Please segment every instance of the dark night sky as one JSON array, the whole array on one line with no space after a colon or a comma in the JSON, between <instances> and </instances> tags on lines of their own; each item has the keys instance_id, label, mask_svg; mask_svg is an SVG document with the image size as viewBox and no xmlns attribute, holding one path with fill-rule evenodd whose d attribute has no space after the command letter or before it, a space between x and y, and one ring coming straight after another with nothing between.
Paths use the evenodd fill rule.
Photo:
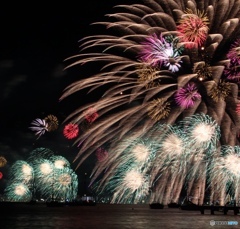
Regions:
<instances>
[{"instance_id":1,"label":"dark night sky","mask_svg":"<svg viewBox=\"0 0 240 229\"><path fill-rule=\"evenodd\" d=\"M105 14L111 12L113 6L125 2L120 0L90 0L82 2L62 3L55 6L40 4L34 2L34 6L30 5L10 5L0 7L0 24L1 28L0 45L0 156L4 156L8 162L7 166L0 168L5 178L0 181L0 194L6 181L7 172L12 163L19 159L25 160L30 152L38 147L50 148L55 154L65 156L71 163L78 151L77 147L73 147L73 142L64 138L62 134L62 127L61 122L70 114L73 109L78 107L84 98L76 103L70 99L59 103L59 99L65 87L79 78L79 72L72 70L63 70L66 65L65 59L79 52L78 40L92 32L90 23L103 20ZM38 139L29 128L31 121L37 118L44 118L49 114L56 115L59 119L60 125L58 131L46 134ZM86 163L85 168L89 167ZM74 163L71 167L74 169ZM79 173L84 172L80 170Z\"/></svg>"}]
</instances>

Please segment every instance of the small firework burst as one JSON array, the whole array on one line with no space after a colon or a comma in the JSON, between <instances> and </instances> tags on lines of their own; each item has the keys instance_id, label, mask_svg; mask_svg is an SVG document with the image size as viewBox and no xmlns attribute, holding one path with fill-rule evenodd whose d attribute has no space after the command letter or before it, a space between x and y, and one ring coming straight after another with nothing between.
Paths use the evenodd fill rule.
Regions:
<instances>
[{"instance_id":1,"label":"small firework burst","mask_svg":"<svg viewBox=\"0 0 240 229\"><path fill-rule=\"evenodd\" d=\"M107 149L106 151L103 147L99 147L96 151L96 154L95 152L98 161L101 162L105 161L108 157L108 154Z\"/></svg>"},{"instance_id":2,"label":"small firework burst","mask_svg":"<svg viewBox=\"0 0 240 229\"><path fill-rule=\"evenodd\" d=\"M224 69L224 73L228 80L229 80L239 83L240 81L240 67L239 65L235 65L231 63L232 64L228 65L230 66Z\"/></svg>"},{"instance_id":3,"label":"small firework burst","mask_svg":"<svg viewBox=\"0 0 240 229\"><path fill-rule=\"evenodd\" d=\"M184 42L186 43L185 47L190 48L196 47L201 47L205 41L206 40L209 28L208 27L209 21L205 13L198 11L195 15L192 10L188 9L178 22L177 30L179 34L180 41Z\"/></svg>"},{"instance_id":4,"label":"small firework burst","mask_svg":"<svg viewBox=\"0 0 240 229\"><path fill-rule=\"evenodd\" d=\"M196 73L198 77L199 81L207 80L212 78L212 72L211 68L209 64L203 63L205 64L202 64L201 66L197 65L197 68L195 64L193 68L193 73Z\"/></svg>"},{"instance_id":5,"label":"small firework burst","mask_svg":"<svg viewBox=\"0 0 240 229\"><path fill-rule=\"evenodd\" d=\"M63 132L63 135L68 139L72 139L77 137L79 133L79 129L78 125L73 123L68 123L70 124L65 125Z\"/></svg>"},{"instance_id":6,"label":"small firework burst","mask_svg":"<svg viewBox=\"0 0 240 229\"><path fill-rule=\"evenodd\" d=\"M55 131L58 127L58 118L56 116L49 114L51 115L49 115L46 117L44 119L48 125L47 129L50 133L50 131Z\"/></svg>"},{"instance_id":7,"label":"small firework burst","mask_svg":"<svg viewBox=\"0 0 240 229\"><path fill-rule=\"evenodd\" d=\"M148 107L148 115L153 119L158 121L167 117L169 117L168 116L170 112L170 103L165 100L167 99L163 99L159 98L157 99L153 99L155 100L151 101Z\"/></svg>"},{"instance_id":8,"label":"small firework burst","mask_svg":"<svg viewBox=\"0 0 240 229\"><path fill-rule=\"evenodd\" d=\"M4 178L3 177L3 173L1 171L0 173L0 179Z\"/></svg>"},{"instance_id":9,"label":"small firework burst","mask_svg":"<svg viewBox=\"0 0 240 229\"><path fill-rule=\"evenodd\" d=\"M231 86L229 82L221 81L220 80L219 84L216 85L210 90L209 95L213 100L213 101L217 102L221 100L225 100L225 99L229 94L231 90Z\"/></svg>"},{"instance_id":10,"label":"small firework burst","mask_svg":"<svg viewBox=\"0 0 240 229\"><path fill-rule=\"evenodd\" d=\"M137 72L138 76L138 82L141 83L145 83L145 87L148 88L152 88L160 85L160 79L158 79L158 72L159 70L155 67L153 67L149 65L144 64L139 67Z\"/></svg>"},{"instance_id":11,"label":"small firework burst","mask_svg":"<svg viewBox=\"0 0 240 229\"><path fill-rule=\"evenodd\" d=\"M6 199L6 200L14 202L29 202L31 200L32 196L32 194L27 185L26 185L22 183L18 182L19 183L13 183L10 185L8 185L4 191L4 195Z\"/></svg>"},{"instance_id":12,"label":"small firework burst","mask_svg":"<svg viewBox=\"0 0 240 229\"><path fill-rule=\"evenodd\" d=\"M195 106L194 105L196 101L197 100L201 99L201 96L195 84L194 83L190 83L185 86L186 87L181 88L176 92L175 96L175 100L177 104L185 109L189 108L193 106Z\"/></svg>"},{"instance_id":13,"label":"small firework burst","mask_svg":"<svg viewBox=\"0 0 240 229\"><path fill-rule=\"evenodd\" d=\"M142 51L140 54L140 59L154 67L160 67L160 69L163 65L165 67L172 72L178 72L180 68L182 63L180 53L181 53L180 49L176 48L174 44L175 43L169 43L161 34L159 37L155 34L154 34L147 38L146 37L146 41L142 43Z\"/></svg>"},{"instance_id":14,"label":"small firework burst","mask_svg":"<svg viewBox=\"0 0 240 229\"><path fill-rule=\"evenodd\" d=\"M231 46L231 48L227 54L227 58L229 58L232 64L236 65L240 65L240 38L236 40Z\"/></svg>"},{"instance_id":15,"label":"small firework burst","mask_svg":"<svg viewBox=\"0 0 240 229\"><path fill-rule=\"evenodd\" d=\"M5 157L1 156L0 157L0 167L4 167L7 163L7 161Z\"/></svg>"},{"instance_id":16,"label":"small firework burst","mask_svg":"<svg viewBox=\"0 0 240 229\"><path fill-rule=\"evenodd\" d=\"M93 123L99 116L96 109L94 107L90 107L90 109L89 107L85 113L85 118L89 123Z\"/></svg>"},{"instance_id":17,"label":"small firework burst","mask_svg":"<svg viewBox=\"0 0 240 229\"><path fill-rule=\"evenodd\" d=\"M239 117L240 115L240 102L236 104L236 112Z\"/></svg>"},{"instance_id":18,"label":"small firework burst","mask_svg":"<svg viewBox=\"0 0 240 229\"><path fill-rule=\"evenodd\" d=\"M32 126L28 128L31 130L36 132L35 135L38 135L38 138L44 134L45 134L46 131L48 131L48 123L43 119L38 118L34 120L31 123Z\"/></svg>"}]
</instances>

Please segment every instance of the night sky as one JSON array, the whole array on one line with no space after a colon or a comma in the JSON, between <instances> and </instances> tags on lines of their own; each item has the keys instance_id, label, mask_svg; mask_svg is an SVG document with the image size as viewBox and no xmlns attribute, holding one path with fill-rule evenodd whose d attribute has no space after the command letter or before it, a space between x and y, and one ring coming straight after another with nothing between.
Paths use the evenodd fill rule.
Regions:
<instances>
[{"instance_id":1,"label":"night sky","mask_svg":"<svg viewBox=\"0 0 240 229\"><path fill-rule=\"evenodd\" d=\"M65 59L78 53L80 49L78 45L78 41L92 32L90 23L103 20L105 14L111 12L113 6L125 2L120 0L107 0L103 1L95 0L89 0L84 2L62 3L55 6L50 6L42 4L12 6L12 5L0 7L1 34L0 39L0 104L0 156L4 156L8 162L6 166L0 169L3 174L3 178L0 182L0 195L6 183L8 168L17 160L25 160L31 151L39 147L49 148L57 155L65 156L71 163L78 151L77 147L73 146L73 141L68 140L62 135L63 125L60 124L74 109L78 107L88 99L83 96L80 98L69 99L59 102L59 99L63 92L64 88L81 77L82 74L75 69L63 70L67 65ZM37 118L44 118L50 114L57 116L59 120L59 127L57 131L46 133L38 139L34 132L29 129L30 123ZM82 169L78 169L77 173L81 174L91 169L89 165L93 162L86 162ZM75 163L70 166L74 169Z\"/></svg>"}]
</instances>

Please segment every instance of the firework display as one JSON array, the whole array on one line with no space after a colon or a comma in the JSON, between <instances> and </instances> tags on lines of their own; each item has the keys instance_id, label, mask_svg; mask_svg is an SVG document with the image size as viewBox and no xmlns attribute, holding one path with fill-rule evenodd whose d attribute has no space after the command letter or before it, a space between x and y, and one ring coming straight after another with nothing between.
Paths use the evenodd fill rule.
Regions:
<instances>
[{"instance_id":1,"label":"firework display","mask_svg":"<svg viewBox=\"0 0 240 229\"><path fill-rule=\"evenodd\" d=\"M79 128L77 124L70 123L66 125L65 124L63 131L63 135L68 139L72 139L77 137L79 133Z\"/></svg>"},{"instance_id":2,"label":"firework display","mask_svg":"<svg viewBox=\"0 0 240 229\"><path fill-rule=\"evenodd\" d=\"M75 200L77 196L78 186L78 178L75 172L70 168L70 164L68 160L63 157L58 155L54 155L52 151L48 149L44 148L37 148L31 152L29 157L26 161L20 160L16 161L10 168L8 184L4 191L4 196L6 200L13 201L21 201L23 202L31 200L32 198L36 198L36 194L37 195L47 200Z\"/></svg>"},{"instance_id":3,"label":"firework display","mask_svg":"<svg viewBox=\"0 0 240 229\"><path fill-rule=\"evenodd\" d=\"M58 128L58 118L56 116L49 114L51 115L49 115L43 119L37 118L31 122L31 126L28 128L36 133L34 134L38 136L38 138L45 134L45 132L49 132L56 131Z\"/></svg>"},{"instance_id":4,"label":"firework display","mask_svg":"<svg viewBox=\"0 0 240 229\"><path fill-rule=\"evenodd\" d=\"M239 173L232 169L232 165L238 168L239 152L222 157L221 152L229 147L238 147L240 126L239 119L239 69L240 58L239 54L240 44L240 4L239 0L186 1L178 0L166 1L151 0L147 1L138 1L134 4L116 6L106 21L93 23L95 27L102 29L103 33L87 36L80 40L80 54L66 59L70 62L66 68L72 68L78 65L97 66L101 66L96 72L68 86L60 99L64 99L77 91L89 89L88 96L94 91L99 92L99 97L94 97L92 102L82 106L66 119L80 125L87 119L84 111L93 106L98 112L98 116L85 132L78 136L79 152L76 156L77 168L94 152L107 144L108 157L99 164L99 160L93 170L92 177L100 194L105 191L112 196L112 202L137 202L146 199L163 203L178 202L182 190L186 190L186 195L191 196L194 203L202 204L205 200L214 201L217 197L222 206L226 201L226 196L230 194L232 198L239 198ZM206 196L206 190L210 190L210 194Z\"/></svg>"}]
</instances>

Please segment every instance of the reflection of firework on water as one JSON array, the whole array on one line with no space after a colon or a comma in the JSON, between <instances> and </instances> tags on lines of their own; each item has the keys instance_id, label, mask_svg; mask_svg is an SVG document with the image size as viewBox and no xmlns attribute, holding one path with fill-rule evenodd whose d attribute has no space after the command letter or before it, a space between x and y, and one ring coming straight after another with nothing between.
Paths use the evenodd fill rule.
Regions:
<instances>
[{"instance_id":1,"label":"reflection of firework on water","mask_svg":"<svg viewBox=\"0 0 240 229\"><path fill-rule=\"evenodd\" d=\"M79 133L79 128L77 124L70 123L66 125L65 126L63 131L63 135L68 139L72 139L77 137Z\"/></svg>"},{"instance_id":2,"label":"reflection of firework on water","mask_svg":"<svg viewBox=\"0 0 240 229\"><path fill-rule=\"evenodd\" d=\"M0 157L0 167L4 167L7 163L7 161L5 157L1 156Z\"/></svg>"},{"instance_id":3,"label":"reflection of firework on water","mask_svg":"<svg viewBox=\"0 0 240 229\"><path fill-rule=\"evenodd\" d=\"M29 202L32 198L32 194L29 189L25 184L21 183L14 183L10 185L4 190L5 194L4 192L7 201L18 202Z\"/></svg>"},{"instance_id":4,"label":"reflection of firework on water","mask_svg":"<svg viewBox=\"0 0 240 229\"><path fill-rule=\"evenodd\" d=\"M99 97L94 97L95 100L81 107L66 119L81 125L85 120L84 111L93 106L101 115L92 123L85 132L78 136L77 141L81 142L81 146L75 160L79 160L78 166L101 146L108 145L109 158L101 164L97 163L98 168L93 170L99 175L103 172L103 178L99 185L106 185L109 180L114 183L112 176L117 176L113 193L118 193L126 173L132 169L129 163L124 164L125 148L121 144L129 135L134 141L138 136L145 137L150 141L157 140L159 147L165 151L158 150L153 161L142 163L148 168L138 171L142 174L150 177L150 185L152 192L171 193L167 195L167 203L170 199L171 194L177 202L179 189L174 186L174 182L184 189L186 183L188 193L193 195L196 203L197 190L203 194L198 198L201 204L204 198L208 167L222 145L239 145L238 135L240 128L239 114L235 111L239 100L238 90L239 66L239 41L240 27L239 22L240 8L239 1L211 1L212 5L206 0L191 1L145 1L131 5L121 5L115 8L110 21L94 23L94 26L105 26L108 30L105 35L95 35L86 37L81 40L81 46L80 54L66 60L73 61L68 67L87 64L91 65L97 64L95 74L70 85L65 91L61 98L63 99L78 91L88 90L90 94L93 90L99 93ZM180 148L173 149L174 143L179 146L181 141L187 144L181 149L187 149L179 161L175 163L171 159L172 153L167 157L165 152L174 152L166 149L171 149L181 152ZM184 136L165 134L168 125L172 128L176 123ZM165 198L161 194L157 195L153 194L156 201L160 201ZM223 196L219 203L224 204ZM182 174L177 173L179 166ZM118 144L120 148L115 155ZM161 162L157 170L157 162ZM121 198L115 201L125 201ZM129 153L133 156L135 151ZM96 180L95 174L92 180ZM164 162L160 161L163 156ZM121 173L116 171L126 171Z\"/></svg>"}]
</instances>

